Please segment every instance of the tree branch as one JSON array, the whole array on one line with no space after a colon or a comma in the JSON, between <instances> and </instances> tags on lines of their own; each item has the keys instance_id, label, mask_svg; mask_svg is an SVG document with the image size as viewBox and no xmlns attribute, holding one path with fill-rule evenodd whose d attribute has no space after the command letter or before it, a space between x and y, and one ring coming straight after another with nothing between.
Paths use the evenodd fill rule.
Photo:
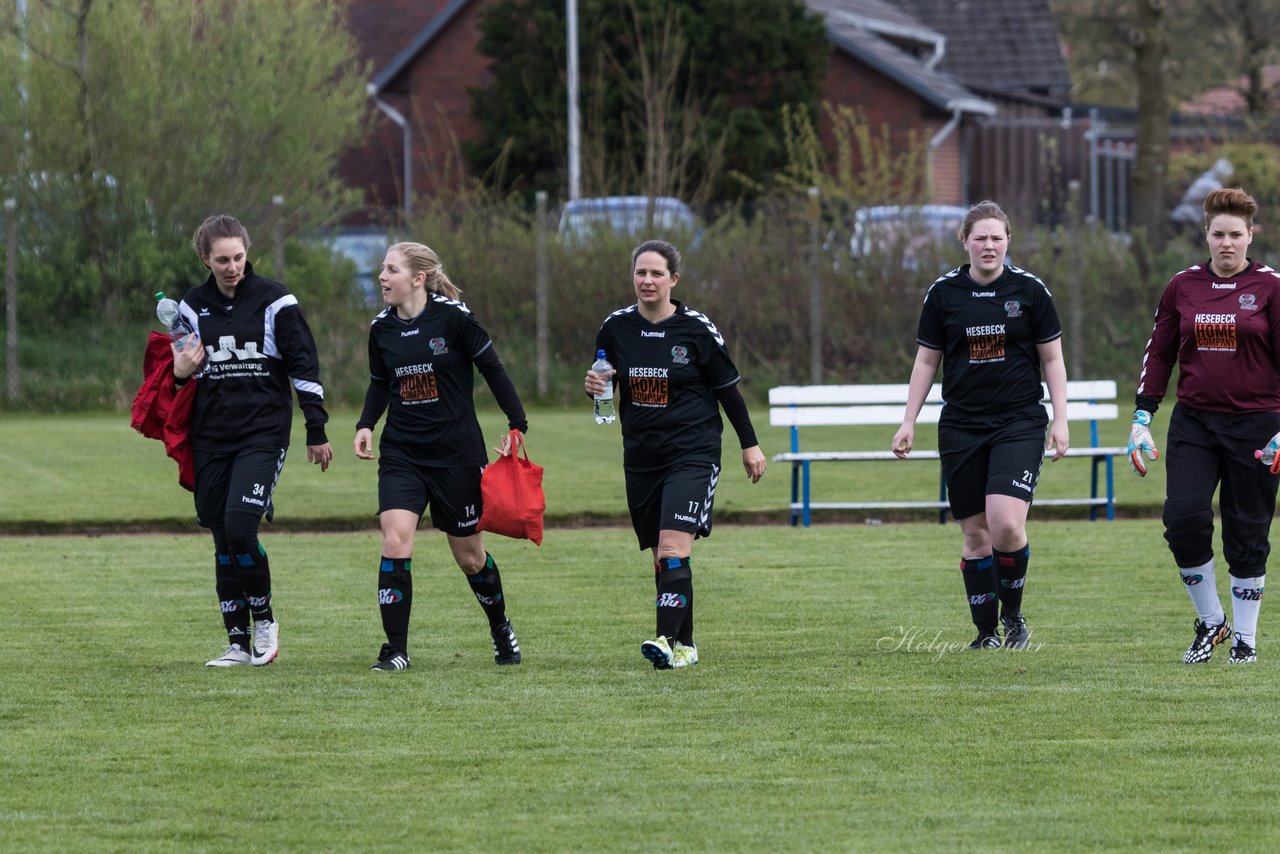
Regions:
<instances>
[{"instance_id":1,"label":"tree branch","mask_svg":"<svg viewBox=\"0 0 1280 854\"><path fill-rule=\"evenodd\" d=\"M76 67L72 64L64 61L43 50L31 41L29 37L18 29L17 25L7 25L3 30L14 36L28 50L39 59L73 74L77 71Z\"/></svg>"}]
</instances>

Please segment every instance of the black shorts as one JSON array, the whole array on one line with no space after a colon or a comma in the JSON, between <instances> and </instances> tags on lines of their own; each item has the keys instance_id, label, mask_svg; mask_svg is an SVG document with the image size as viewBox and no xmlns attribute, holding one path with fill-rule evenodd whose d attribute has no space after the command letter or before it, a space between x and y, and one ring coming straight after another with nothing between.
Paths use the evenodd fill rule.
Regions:
<instances>
[{"instance_id":1,"label":"black shorts","mask_svg":"<svg viewBox=\"0 0 1280 854\"><path fill-rule=\"evenodd\" d=\"M985 511L986 495L997 494L1032 501L1044 460L1046 416L1038 419L1018 419L993 428L939 426L938 439L941 461L952 513L955 518L962 519Z\"/></svg>"},{"instance_id":2,"label":"black shorts","mask_svg":"<svg viewBox=\"0 0 1280 854\"><path fill-rule=\"evenodd\" d=\"M665 470L649 471L626 471L626 494L631 517L641 550L657 547L660 530L674 530L694 534L697 539L711 534L713 501L720 467L710 463L687 462L677 464Z\"/></svg>"},{"instance_id":3,"label":"black shorts","mask_svg":"<svg viewBox=\"0 0 1280 854\"><path fill-rule=\"evenodd\" d=\"M260 518L265 512L271 519L273 494L285 460L287 449L265 445L254 445L230 451L200 452L195 453L195 507L199 524L207 528L221 522L227 513L236 512L251 513Z\"/></svg>"},{"instance_id":4,"label":"black shorts","mask_svg":"<svg viewBox=\"0 0 1280 854\"><path fill-rule=\"evenodd\" d=\"M469 466L445 468L421 466L403 459L384 455L379 457L378 485L379 513L394 509L411 511L421 517L429 504L432 526L452 536L469 536L475 534L482 509L480 482L484 466Z\"/></svg>"}]
</instances>

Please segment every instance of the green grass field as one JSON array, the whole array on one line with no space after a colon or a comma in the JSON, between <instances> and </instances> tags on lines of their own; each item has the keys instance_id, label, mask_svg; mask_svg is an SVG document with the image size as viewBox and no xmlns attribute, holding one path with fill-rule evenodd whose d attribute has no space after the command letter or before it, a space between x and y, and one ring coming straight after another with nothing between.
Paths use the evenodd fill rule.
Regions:
<instances>
[{"instance_id":1,"label":"green grass field","mask_svg":"<svg viewBox=\"0 0 1280 854\"><path fill-rule=\"evenodd\" d=\"M491 537L526 660L518 668L495 668L484 620L439 533L423 532L417 548L411 671L383 675L368 671L381 640L373 587L379 544L372 517L376 467L351 457L348 412L334 415L335 466L324 476L295 452L277 493L281 524L264 528L282 631L282 659L266 668L204 669L225 642L213 592L211 543L193 528L190 499L157 444L133 434L124 415L0 418L0 585L5 605L0 636L0 850L270 850L759 851L1267 850L1280 834L1280 797L1272 787L1280 686L1264 608L1257 666L1181 665L1193 615L1153 518L1094 523L1033 516L1026 611L1034 639L1028 652L964 651L973 634L957 568L959 529L933 523L784 525L788 472L776 466L753 488L727 453L715 534L694 549L699 666L655 673L638 653L653 628L652 574L623 519L618 432L591 424L586 410L533 413L529 452L547 468L548 530L543 546ZM829 465L817 477L833 495L933 495L935 464ZM1164 484L1158 463L1147 481L1117 472L1122 510L1156 514ZM1041 494L1080 494L1088 470L1047 467ZM815 437L836 447L878 447L888 439L869 429ZM785 431L759 427L767 455L784 449ZM500 418L485 414L486 433L500 435Z\"/></svg>"},{"instance_id":2,"label":"green grass field","mask_svg":"<svg viewBox=\"0 0 1280 854\"><path fill-rule=\"evenodd\" d=\"M6 619L0 622L0 847L10 850L510 850L514 851L791 850L1015 851L1267 849L1280 834L1280 797L1273 786L1280 688L1265 608L1256 666L1181 665L1193 615L1152 521L1032 524L1033 561L1025 605L1034 640L1028 652L961 652L972 635L956 566L958 531L938 525L722 526L695 550L699 666L657 673L638 654L653 621L651 574L627 529L550 530L542 547L494 537L487 543L501 564L526 662L516 668L495 668L481 614L437 533L419 540L411 671L369 673L380 635L373 589L379 538L368 532L266 535L282 632L282 658L267 668L205 669L224 641L213 595L210 546L202 536L7 537L0 555Z\"/></svg>"},{"instance_id":3,"label":"green grass field","mask_svg":"<svg viewBox=\"0 0 1280 854\"><path fill-rule=\"evenodd\" d=\"M0 533L44 533L132 529L190 531L194 517L190 495L177 486L177 466L166 458L159 442L142 438L129 427L127 414L0 417L0 477L10 488L0 490ZM626 524L618 425L595 425L586 400L578 410L544 409L530 412L529 455L544 468L548 524L577 526L585 522ZM295 418L295 440L276 493L277 527L292 530L376 528L376 463L356 460L351 448L356 412L333 412L328 433L335 450L335 462L325 475L306 463L299 418ZM938 462L814 463L813 500L937 500L939 473ZM715 505L719 522L786 522L791 468L774 463L760 484L751 485L744 475L735 441L728 438ZM1115 476L1118 511L1126 516L1158 516L1164 488L1162 464L1156 463L1145 480L1134 477L1123 460L1117 460ZM893 427L806 428L803 447L814 449L888 449ZM1089 464L1083 459L1069 459L1046 465L1038 492L1041 498L1081 497L1089 493ZM787 430L769 427L767 409L758 406L753 415L763 450L770 457L789 448ZM815 521L864 521L865 517L926 521L937 516L930 510L815 514ZM505 429L500 413L485 410L480 418L492 448ZM1101 444L1122 446L1127 439L1128 423L1109 423ZM1042 507L1032 515L1082 518L1085 508ZM1073 425L1073 443L1087 444L1086 425ZM927 430L921 429L920 447L937 447ZM1156 420L1157 441L1163 441L1164 418Z\"/></svg>"}]
</instances>

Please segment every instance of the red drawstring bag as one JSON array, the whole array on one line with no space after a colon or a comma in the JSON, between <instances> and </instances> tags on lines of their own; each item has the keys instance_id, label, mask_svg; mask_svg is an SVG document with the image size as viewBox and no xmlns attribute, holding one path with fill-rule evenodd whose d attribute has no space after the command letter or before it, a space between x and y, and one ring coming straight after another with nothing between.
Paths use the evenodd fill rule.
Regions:
<instances>
[{"instance_id":1,"label":"red drawstring bag","mask_svg":"<svg viewBox=\"0 0 1280 854\"><path fill-rule=\"evenodd\" d=\"M483 508L477 529L517 539L528 539L539 545L542 541L545 498L542 486L543 468L534 464L529 460L523 436L518 430L510 430L510 455L502 456L485 468L481 482ZM522 450L524 454L523 459L518 455Z\"/></svg>"}]
</instances>

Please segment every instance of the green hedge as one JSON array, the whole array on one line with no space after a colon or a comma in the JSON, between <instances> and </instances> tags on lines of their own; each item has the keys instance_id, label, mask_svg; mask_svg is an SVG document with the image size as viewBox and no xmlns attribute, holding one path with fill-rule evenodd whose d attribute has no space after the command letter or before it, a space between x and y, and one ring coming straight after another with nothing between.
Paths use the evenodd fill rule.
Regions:
<instances>
[{"instance_id":1,"label":"green hedge","mask_svg":"<svg viewBox=\"0 0 1280 854\"><path fill-rule=\"evenodd\" d=\"M820 286L825 382L904 382L909 372L921 299L937 271L966 260L957 242L913 247L913 262L904 263L904 247L892 247L873 260L850 257L847 231L838 222L820 224L822 246L809 246L813 227L804 204L774 200L722 216L699 234L696 249L683 237L684 271L675 296L710 315L724 333L745 378L744 391L759 400L771 384L809 381L810 287ZM178 292L204 276L191 250L179 236L134 228L110 258L114 275L127 277L126 297L108 306L95 301L91 267L73 244L19 254L19 400L0 399L0 409L64 411L126 407L139 380L141 351L147 330L155 327L151 295L160 288ZM1177 242L1155 263L1152 278L1142 279L1124 242L1091 226L1067 230L1022 229L1015 221L1009 253L1015 262L1043 278L1054 294L1066 329L1065 351L1080 378L1113 378L1128 383L1136 373L1158 296L1169 276L1205 255L1204 246ZM404 236L432 245L482 324L491 331L521 393L532 400L536 384L535 335L536 231L527 210L514 203L456 205L428 204ZM580 394L580 377L591 359L596 329L610 311L635 301L628 269L633 240L603 237L587 245L565 246L551 233L548 238L550 391L544 403L572 403ZM376 312L353 290L351 265L331 257L311 240L287 243L285 281L299 297L319 342L327 391L334 406L359 406L367 376L365 341L369 321ZM269 241L260 240L250 254L260 272L274 274Z\"/></svg>"}]
</instances>

